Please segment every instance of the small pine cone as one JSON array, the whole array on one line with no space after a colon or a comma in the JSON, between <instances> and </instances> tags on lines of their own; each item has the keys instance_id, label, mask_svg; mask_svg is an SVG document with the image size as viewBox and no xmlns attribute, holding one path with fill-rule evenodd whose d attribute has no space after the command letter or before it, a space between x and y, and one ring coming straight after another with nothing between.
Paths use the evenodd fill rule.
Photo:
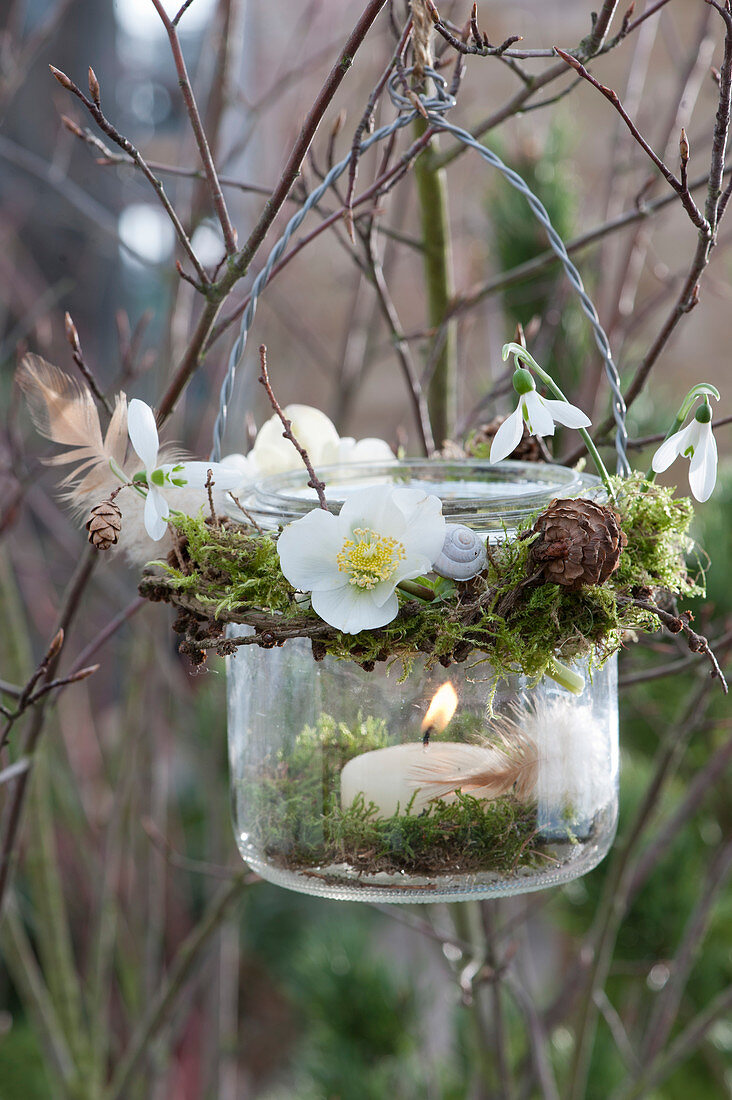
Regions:
<instances>
[{"instance_id":1,"label":"small pine cone","mask_svg":"<svg viewBox=\"0 0 732 1100\"><path fill-rule=\"evenodd\" d=\"M491 445L499 428L508 417L502 416L496 416L490 422L480 425L466 442L465 448L467 456L481 459L489 458ZM510 460L529 462L544 462L546 459L538 440L528 432L526 425L524 424L522 437L517 447L509 456Z\"/></svg>"},{"instance_id":2,"label":"small pine cone","mask_svg":"<svg viewBox=\"0 0 732 1100\"><path fill-rule=\"evenodd\" d=\"M621 552L627 542L627 537L620 527L619 516L613 509L583 498L554 500L543 514L538 517L532 532L539 535L530 548L530 564L533 571L543 570L543 581L559 584L574 592L587 584L595 585L604 583L618 566Z\"/></svg>"},{"instance_id":3,"label":"small pine cone","mask_svg":"<svg viewBox=\"0 0 732 1100\"><path fill-rule=\"evenodd\" d=\"M85 526L89 534L89 541L97 550L106 550L117 543L121 527L122 513L117 504L112 500L104 500L91 510L90 517Z\"/></svg>"}]
</instances>

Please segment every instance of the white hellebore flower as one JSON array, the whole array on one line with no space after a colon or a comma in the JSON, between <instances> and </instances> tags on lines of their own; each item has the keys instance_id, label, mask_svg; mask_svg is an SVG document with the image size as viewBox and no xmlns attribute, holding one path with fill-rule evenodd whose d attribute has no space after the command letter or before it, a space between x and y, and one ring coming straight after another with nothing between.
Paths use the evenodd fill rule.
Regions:
<instances>
[{"instance_id":1,"label":"white hellebore flower","mask_svg":"<svg viewBox=\"0 0 732 1100\"><path fill-rule=\"evenodd\" d=\"M657 473L664 472L678 456L690 458L689 481L692 494L700 503L708 500L714 488L717 470L717 447L712 428L712 416L711 407L706 401L697 408L694 419L686 426L664 441L654 455L652 461L652 470Z\"/></svg>"},{"instance_id":2,"label":"white hellebore flower","mask_svg":"<svg viewBox=\"0 0 732 1100\"><path fill-rule=\"evenodd\" d=\"M316 407L293 404L283 408L284 415L291 421L293 434L307 452L314 467L361 462L394 462L395 454L383 439L367 438L357 441L352 437L340 437L331 420ZM305 470L301 457L291 442L283 436L282 425L279 415L273 415L259 430L253 448L247 456L235 453L226 456L221 460L224 466L239 471L239 489L245 493L257 479L291 471Z\"/></svg>"},{"instance_id":3,"label":"white hellebore flower","mask_svg":"<svg viewBox=\"0 0 732 1100\"><path fill-rule=\"evenodd\" d=\"M417 489L379 486L361 489L350 494L337 515L318 508L284 528L277 543L283 575L298 589L312 592L312 607L319 616L337 629L351 634L384 626L397 615L399 606L395 588L401 581L414 578L430 570L442 548L446 526L440 499Z\"/></svg>"},{"instance_id":4,"label":"white hellebore flower","mask_svg":"<svg viewBox=\"0 0 732 1100\"><path fill-rule=\"evenodd\" d=\"M285 407L283 412L291 422L293 435L307 452L314 467L361 461L393 461L395 456L386 442L379 439L366 439L358 441L351 437L341 438L331 420L319 409L305 405L293 404ZM279 416L273 415L260 429L249 457L256 475L262 477L304 468L301 457L291 442L283 436L282 424Z\"/></svg>"},{"instance_id":5,"label":"white hellebore flower","mask_svg":"<svg viewBox=\"0 0 732 1100\"><path fill-rule=\"evenodd\" d=\"M153 410L146 403L138 399L131 399L128 409L128 434L133 448L143 464L148 488L144 510L144 524L148 534L153 541L160 540L165 535L170 508L162 490L166 485L205 490L208 478L208 470L212 470L212 478L219 490L233 489L241 482L238 471L226 468L217 463L197 461L158 464L159 438Z\"/></svg>"},{"instance_id":6,"label":"white hellebore flower","mask_svg":"<svg viewBox=\"0 0 732 1100\"><path fill-rule=\"evenodd\" d=\"M592 422L579 408L563 400L542 398L537 392L534 381L529 371L519 367L513 375L513 387L520 396L517 408L498 429L491 445L490 462L496 463L506 458L515 450L522 438L524 421L532 435L541 437L554 435L556 423L575 429L588 427Z\"/></svg>"}]
</instances>

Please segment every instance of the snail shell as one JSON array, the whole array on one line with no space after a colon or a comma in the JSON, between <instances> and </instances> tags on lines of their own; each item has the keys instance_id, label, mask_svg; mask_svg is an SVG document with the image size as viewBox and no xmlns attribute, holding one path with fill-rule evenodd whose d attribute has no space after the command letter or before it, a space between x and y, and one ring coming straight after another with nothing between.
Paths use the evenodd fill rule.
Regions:
<instances>
[{"instance_id":1,"label":"snail shell","mask_svg":"<svg viewBox=\"0 0 732 1100\"><path fill-rule=\"evenodd\" d=\"M442 550L433 565L433 571L443 577L458 581L469 580L483 570L486 560L486 549L484 541L477 533L464 525L456 524L448 524Z\"/></svg>"}]
</instances>

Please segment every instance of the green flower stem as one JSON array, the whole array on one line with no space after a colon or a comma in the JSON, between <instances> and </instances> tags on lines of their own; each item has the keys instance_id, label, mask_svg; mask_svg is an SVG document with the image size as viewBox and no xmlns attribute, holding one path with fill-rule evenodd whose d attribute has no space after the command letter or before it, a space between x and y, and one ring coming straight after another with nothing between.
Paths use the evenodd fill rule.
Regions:
<instances>
[{"instance_id":1,"label":"green flower stem","mask_svg":"<svg viewBox=\"0 0 732 1100\"><path fill-rule=\"evenodd\" d=\"M556 397L569 404L567 397L551 377L536 362L527 350L514 343L504 345L503 354L504 361L512 352L516 359L526 363ZM579 428L578 430L583 439L601 478L605 485L612 503L616 503L616 495L608 472L591 437L585 428Z\"/></svg>"},{"instance_id":2,"label":"green flower stem","mask_svg":"<svg viewBox=\"0 0 732 1100\"><path fill-rule=\"evenodd\" d=\"M396 587L405 593L431 603L435 598L435 594L433 590L426 586L410 580L402 580Z\"/></svg>"},{"instance_id":3,"label":"green flower stem","mask_svg":"<svg viewBox=\"0 0 732 1100\"><path fill-rule=\"evenodd\" d=\"M576 695L580 695L584 691L585 685L585 681L583 677L553 657L549 663L546 669L545 675Z\"/></svg>"},{"instance_id":4,"label":"green flower stem","mask_svg":"<svg viewBox=\"0 0 732 1100\"><path fill-rule=\"evenodd\" d=\"M708 404L708 395L714 396L718 401L720 397L718 389L710 383L702 383L695 386L688 392L677 413L674 421L664 437L664 442L681 429L694 403L700 396L704 396ZM651 482L655 481L656 474L650 466L645 476L647 481Z\"/></svg>"},{"instance_id":5,"label":"green flower stem","mask_svg":"<svg viewBox=\"0 0 732 1100\"><path fill-rule=\"evenodd\" d=\"M450 435L454 424L456 401L456 322L447 320L454 289L445 173L435 164L436 152L434 138L413 164L421 226L424 273L427 294L428 324L437 332L432 351L437 352L436 342L442 338L444 329L444 341L435 362L427 393L428 408L434 439L439 447ZM419 137L424 133L428 124L419 118L414 124Z\"/></svg>"}]
</instances>

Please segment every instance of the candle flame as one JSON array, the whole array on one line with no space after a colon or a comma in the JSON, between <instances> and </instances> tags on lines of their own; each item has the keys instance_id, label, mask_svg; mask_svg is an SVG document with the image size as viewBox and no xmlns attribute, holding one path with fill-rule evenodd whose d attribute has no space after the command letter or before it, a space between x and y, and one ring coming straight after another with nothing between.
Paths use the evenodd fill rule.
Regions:
<instances>
[{"instance_id":1,"label":"candle flame","mask_svg":"<svg viewBox=\"0 0 732 1100\"><path fill-rule=\"evenodd\" d=\"M430 730L440 733L444 730L452 718L458 705L458 696L451 682L446 681L437 691L433 697L422 723L422 731Z\"/></svg>"}]
</instances>

